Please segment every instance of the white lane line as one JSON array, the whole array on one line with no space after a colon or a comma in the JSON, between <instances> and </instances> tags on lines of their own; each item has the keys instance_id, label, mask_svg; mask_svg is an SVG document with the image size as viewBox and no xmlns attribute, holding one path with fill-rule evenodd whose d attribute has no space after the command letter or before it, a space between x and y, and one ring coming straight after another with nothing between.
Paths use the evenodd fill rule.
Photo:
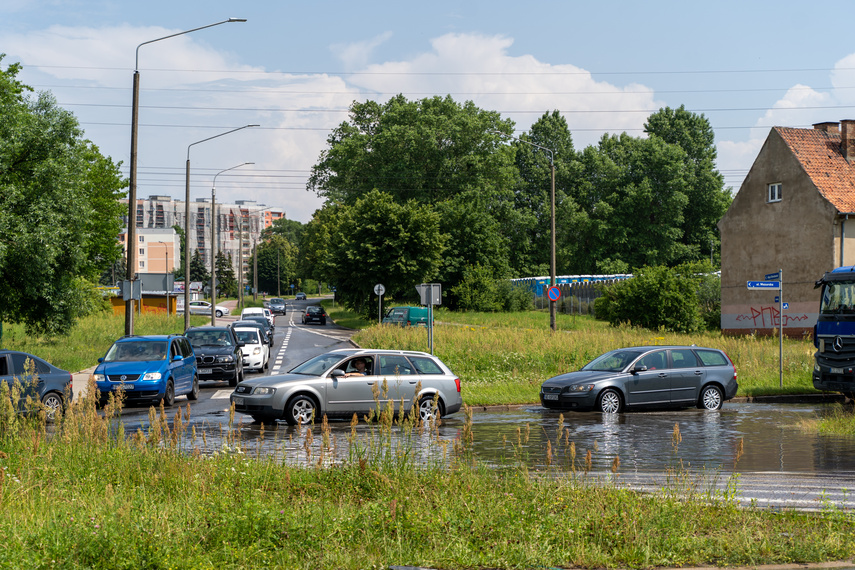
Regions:
<instances>
[{"instance_id":1,"label":"white lane line","mask_svg":"<svg viewBox=\"0 0 855 570\"><path fill-rule=\"evenodd\" d=\"M211 399L229 399L230 396L233 392L233 390L218 390L212 395Z\"/></svg>"}]
</instances>

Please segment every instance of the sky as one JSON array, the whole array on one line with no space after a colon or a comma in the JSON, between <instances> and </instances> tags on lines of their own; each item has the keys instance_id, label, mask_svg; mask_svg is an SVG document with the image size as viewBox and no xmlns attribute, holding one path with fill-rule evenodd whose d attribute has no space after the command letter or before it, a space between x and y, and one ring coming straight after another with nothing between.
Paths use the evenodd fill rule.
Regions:
<instances>
[{"instance_id":1,"label":"sky","mask_svg":"<svg viewBox=\"0 0 855 570\"><path fill-rule=\"evenodd\" d=\"M855 118L855 44L839 21L852 15L851 1L730 1L706 3L658 0L622 2L435 0L431 2L244 0L129 1L125 0L3 0L0 4L0 67L21 63L19 79L39 92L46 91L78 118L85 135L128 174L133 74L139 70L138 199L158 194L184 198L186 160L191 163L191 201L210 197L216 179L217 202L252 200L285 211L288 218L307 223L323 201L305 187L312 166L317 163L332 129L348 118L347 109L355 101L385 101L399 93L410 99L449 95L514 120L519 135L546 112L559 111L568 121L576 151L595 144L605 134L642 135L646 117L666 106L705 115L713 127L718 154L717 168L736 193L772 126L809 127L814 123ZM226 23L140 46L145 42L230 19L245 18L245 23ZM222 134L253 123L259 126Z\"/></svg>"}]
</instances>

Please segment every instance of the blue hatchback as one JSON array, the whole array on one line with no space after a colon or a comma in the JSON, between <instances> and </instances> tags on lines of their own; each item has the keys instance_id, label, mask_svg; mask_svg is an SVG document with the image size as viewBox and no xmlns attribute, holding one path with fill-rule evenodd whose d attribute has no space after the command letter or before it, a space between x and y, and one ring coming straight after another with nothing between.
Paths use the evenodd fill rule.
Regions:
<instances>
[{"instance_id":1,"label":"blue hatchback","mask_svg":"<svg viewBox=\"0 0 855 570\"><path fill-rule=\"evenodd\" d=\"M188 400L197 400L199 393L199 383L195 356L192 346L186 337L181 335L124 336L113 343L105 357L98 359L99 363L94 372L96 384L102 404L106 403L110 392L123 390L127 402L150 401L157 403L162 401L166 407L173 405L176 396L187 394Z\"/></svg>"}]
</instances>

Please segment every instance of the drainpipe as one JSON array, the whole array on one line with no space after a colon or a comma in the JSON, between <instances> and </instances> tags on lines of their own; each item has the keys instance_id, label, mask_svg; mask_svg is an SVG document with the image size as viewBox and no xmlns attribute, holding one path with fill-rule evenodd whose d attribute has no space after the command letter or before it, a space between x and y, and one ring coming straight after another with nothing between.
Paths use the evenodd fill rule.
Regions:
<instances>
[{"instance_id":1,"label":"drainpipe","mask_svg":"<svg viewBox=\"0 0 855 570\"><path fill-rule=\"evenodd\" d=\"M840 257L839 266L843 267L844 263L844 253L845 249L844 245L845 241L845 223L847 219L848 221L849 214L844 214L841 220L841 226L840 249Z\"/></svg>"}]
</instances>

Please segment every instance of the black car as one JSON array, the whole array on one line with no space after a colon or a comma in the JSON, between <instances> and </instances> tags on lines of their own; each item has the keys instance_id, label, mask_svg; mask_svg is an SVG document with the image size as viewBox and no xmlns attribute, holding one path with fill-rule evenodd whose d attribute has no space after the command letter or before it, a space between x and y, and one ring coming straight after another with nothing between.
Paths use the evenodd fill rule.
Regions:
<instances>
[{"instance_id":1,"label":"black car","mask_svg":"<svg viewBox=\"0 0 855 570\"><path fill-rule=\"evenodd\" d=\"M23 410L28 395L32 400L43 403L47 420L53 420L65 407L72 399L72 373L58 368L38 357L24 352L5 350L0 350L0 381L7 383L11 391L16 381L20 383L22 391L18 407Z\"/></svg>"},{"instance_id":2,"label":"black car","mask_svg":"<svg viewBox=\"0 0 855 570\"><path fill-rule=\"evenodd\" d=\"M286 303L284 299L280 298L271 298L269 301L267 306L273 314L286 314Z\"/></svg>"},{"instance_id":3,"label":"black car","mask_svg":"<svg viewBox=\"0 0 855 570\"><path fill-rule=\"evenodd\" d=\"M190 340L196 356L199 381L220 381L227 380L230 386L235 386L244 379L242 345L237 339L232 325L226 326L201 326L188 328L184 335Z\"/></svg>"},{"instance_id":4,"label":"black car","mask_svg":"<svg viewBox=\"0 0 855 570\"><path fill-rule=\"evenodd\" d=\"M272 350L273 346L273 335L268 334L269 328L266 323L263 323L261 319L246 319L233 322L231 325L234 329L245 327L253 327L258 328L261 332L263 342L268 345Z\"/></svg>"},{"instance_id":5,"label":"black car","mask_svg":"<svg viewBox=\"0 0 855 570\"><path fill-rule=\"evenodd\" d=\"M322 325L326 325L326 314L323 308L319 306L308 306L302 317L302 323L305 324L316 322Z\"/></svg>"}]
</instances>

